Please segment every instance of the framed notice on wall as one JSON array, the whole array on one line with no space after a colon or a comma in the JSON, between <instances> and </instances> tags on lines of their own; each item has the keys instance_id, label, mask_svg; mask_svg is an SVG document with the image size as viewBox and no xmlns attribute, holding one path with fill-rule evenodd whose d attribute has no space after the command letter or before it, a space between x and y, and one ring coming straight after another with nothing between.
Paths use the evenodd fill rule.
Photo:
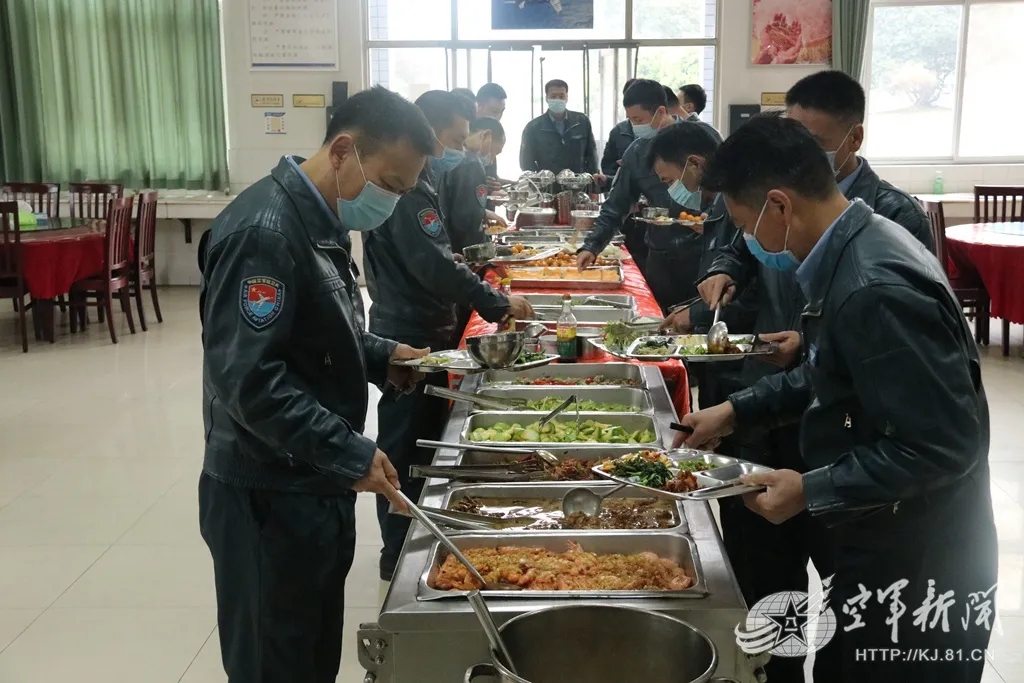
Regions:
<instances>
[{"instance_id":1,"label":"framed notice on wall","mask_svg":"<svg viewBox=\"0 0 1024 683\"><path fill-rule=\"evenodd\" d=\"M338 35L337 0L248 0L250 65L252 69L338 69Z\"/></svg>"}]
</instances>

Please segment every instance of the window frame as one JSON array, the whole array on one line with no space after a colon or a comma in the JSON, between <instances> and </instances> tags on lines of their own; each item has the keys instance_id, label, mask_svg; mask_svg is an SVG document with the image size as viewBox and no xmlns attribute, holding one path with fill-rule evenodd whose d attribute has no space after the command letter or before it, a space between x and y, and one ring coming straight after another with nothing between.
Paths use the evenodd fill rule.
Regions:
<instances>
[{"instance_id":1,"label":"window frame","mask_svg":"<svg viewBox=\"0 0 1024 683\"><path fill-rule=\"evenodd\" d=\"M451 0L451 40L405 40L371 39L369 26L370 0L362 0L363 9L362 34L363 44L367 57L364 61L364 78L366 83L372 82L372 66L368 57L370 49L405 48L445 48L448 56L447 82L449 89L458 84L459 64L459 51L477 49L498 51L515 50L525 51L538 50L573 50L626 49L626 71L632 78L637 66L637 51L645 47L711 47L715 50L713 113L717 118L720 110L719 95L721 74L719 46L723 7L723 0L715 0L715 31L712 37L668 39L633 39L634 0L623 0L623 11L625 15L625 37L621 39L568 39L563 41L520 39L482 40L459 39L458 32L460 2L478 2L482 0ZM491 76L491 64L487 63L488 81ZM585 102L584 113L589 114L589 102Z\"/></svg>"},{"instance_id":2,"label":"window frame","mask_svg":"<svg viewBox=\"0 0 1024 683\"><path fill-rule=\"evenodd\" d=\"M919 165L966 165L1015 164L1024 162L1024 155L991 157L964 156L960 154L963 97L966 78L967 39L969 34L971 10L973 6L1010 4L1021 0L870 0L864 59L861 79L867 98L866 123L870 116L871 78L875 10L882 7L907 7L960 5L962 9L957 44L957 76L953 94L954 101L952 155L928 157L897 157L878 159L876 165L884 166Z\"/></svg>"}]
</instances>

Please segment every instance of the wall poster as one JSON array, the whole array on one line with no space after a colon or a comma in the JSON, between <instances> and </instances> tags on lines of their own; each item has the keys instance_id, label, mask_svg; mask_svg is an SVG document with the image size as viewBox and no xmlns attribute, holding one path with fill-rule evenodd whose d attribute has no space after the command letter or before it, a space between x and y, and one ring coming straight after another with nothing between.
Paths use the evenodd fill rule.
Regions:
<instances>
[{"instance_id":1,"label":"wall poster","mask_svg":"<svg viewBox=\"0 0 1024 683\"><path fill-rule=\"evenodd\" d=\"M251 69L337 69L339 46L338 33L337 0L248 0L249 17L250 63Z\"/></svg>"},{"instance_id":2,"label":"wall poster","mask_svg":"<svg viewBox=\"0 0 1024 683\"><path fill-rule=\"evenodd\" d=\"M832 0L753 0L752 23L751 65L830 65L832 58Z\"/></svg>"}]
</instances>

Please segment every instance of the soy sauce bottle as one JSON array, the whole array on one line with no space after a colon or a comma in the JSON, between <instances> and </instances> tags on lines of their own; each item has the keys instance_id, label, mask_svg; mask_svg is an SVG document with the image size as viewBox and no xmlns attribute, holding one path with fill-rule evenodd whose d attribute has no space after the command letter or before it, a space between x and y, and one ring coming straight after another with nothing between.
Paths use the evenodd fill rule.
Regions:
<instances>
[{"instance_id":1,"label":"soy sauce bottle","mask_svg":"<svg viewBox=\"0 0 1024 683\"><path fill-rule=\"evenodd\" d=\"M570 294L564 294L561 314L557 322L556 334L558 355L561 362L576 362L578 358L577 331L577 320L572 311L572 302Z\"/></svg>"}]
</instances>

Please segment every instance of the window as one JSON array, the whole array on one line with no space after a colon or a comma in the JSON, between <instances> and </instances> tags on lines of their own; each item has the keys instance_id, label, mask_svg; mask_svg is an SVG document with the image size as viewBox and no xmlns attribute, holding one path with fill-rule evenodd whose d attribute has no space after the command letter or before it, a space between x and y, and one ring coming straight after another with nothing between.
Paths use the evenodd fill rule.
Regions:
<instances>
[{"instance_id":1,"label":"window","mask_svg":"<svg viewBox=\"0 0 1024 683\"><path fill-rule=\"evenodd\" d=\"M874 159L967 161L1024 159L1024 129L1017 121L1024 99L1024 90L1016 86L1024 66L1024 45L1017 34L1024 23L1024 0L874 0L869 31L870 44L866 62L868 98L866 153Z\"/></svg>"},{"instance_id":2,"label":"window","mask_svg":"<svg viewBox=\"0 0 1024 683\"><path fill-rule=\"evenodd\" d=\"M543 83L556 77L569 83L569 108L590 116L600 156L609 130L623 117L621 85L632 76L654 78L674 89L691 82L702 84L710 98L702 118L713 120L718 0L593 0L593 27L574 25L583 0L527 0L377 0L367 0L369 72L371 85L382 84L411 99L431 88L468 87L474 91L487 82L500 83L509 95L502 122L507 134L506 150L498 159L499 174L506 179L519 176L518 152L523 126L545 111ZM497 17L516 17L536 26L522 29L494 29L491 22ZM566 24L561 28L550 27L556 18ZM561 4L562 12L556 15L553 5Z\"/></svg>"}]
</instances>

